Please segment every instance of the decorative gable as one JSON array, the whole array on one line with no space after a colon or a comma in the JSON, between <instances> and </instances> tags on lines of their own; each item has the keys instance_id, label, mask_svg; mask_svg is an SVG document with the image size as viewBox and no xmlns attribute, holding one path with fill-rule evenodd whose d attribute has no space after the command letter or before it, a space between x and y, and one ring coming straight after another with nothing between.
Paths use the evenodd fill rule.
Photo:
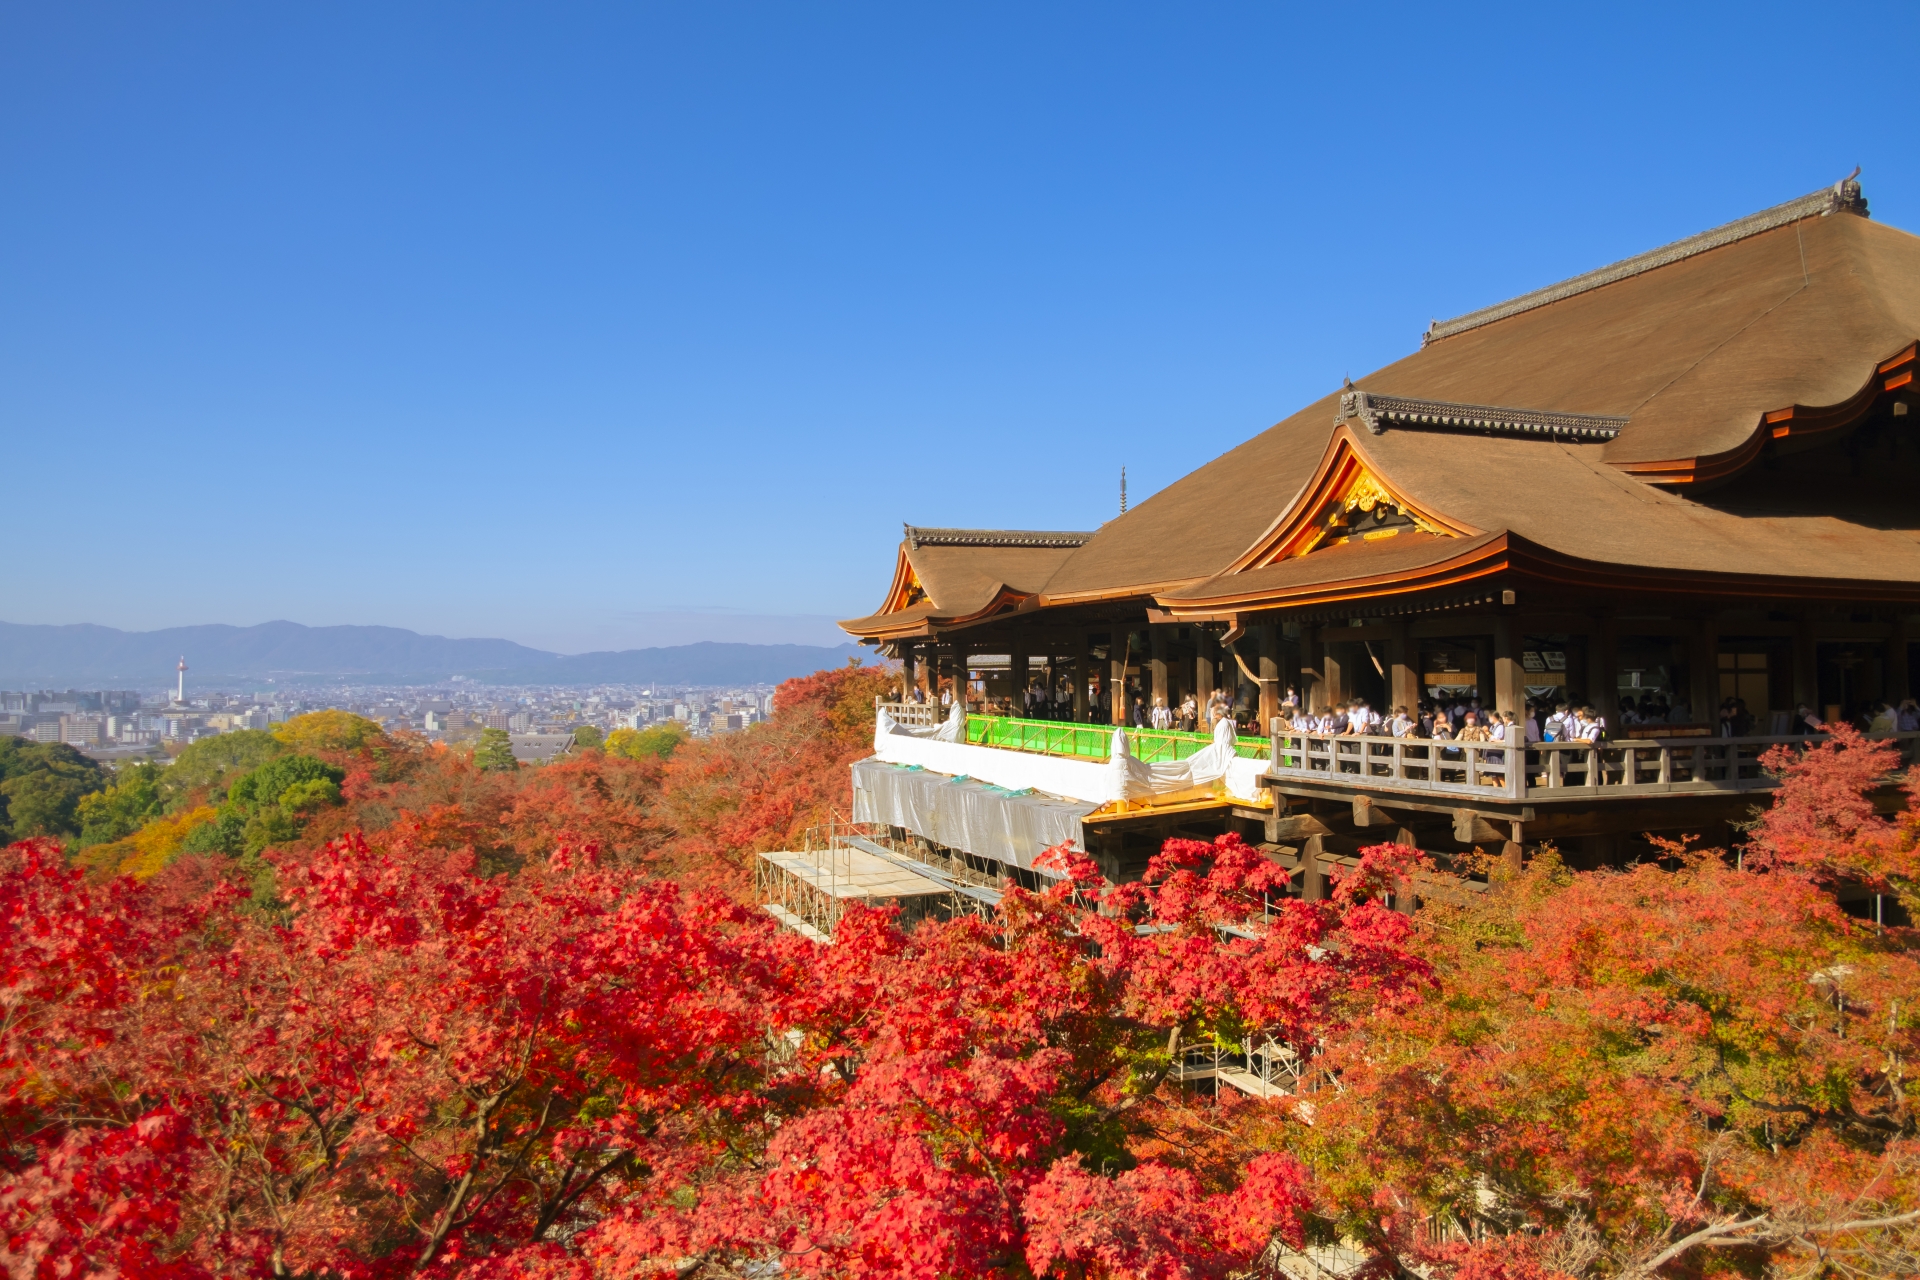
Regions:
<instances>
[{"instance_id":1,"label":"decorative gable","mask_svg":"<svg viewBox=\"0 0 1920 1280\"><path fill-rule=\"evenodd\" d=\"M1482 532L1419 506L1382 477L1360 451L1349 426L1337 426L1327 453L1315 475L1296 500L1262 538L1230 567L1230 572L1262 567L1346 543L1383 539L1414 530L1441 537L1471 536Z\"/></svg>"}]
</instances>

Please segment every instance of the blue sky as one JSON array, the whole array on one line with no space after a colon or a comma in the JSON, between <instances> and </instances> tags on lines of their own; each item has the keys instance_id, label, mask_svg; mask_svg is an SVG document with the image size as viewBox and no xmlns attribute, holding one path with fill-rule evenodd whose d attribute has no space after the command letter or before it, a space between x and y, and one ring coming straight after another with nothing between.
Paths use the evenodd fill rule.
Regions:
<instances>
[{"instance_id":1,"label":"blue sky","mask_svg":"<svg viewBox=\"0 0 1920 1280\"><path fill-rule=\"evenodd\" d=\"M1338 384L1408 352L1428 320L1465 311L1830 184L1857 163L1876 218L1920 229L1920 163L1903 45L1911 6L1333 6L224 4L0 5L0 461L11 518L0 570L0 620L151 627L204 622L376 623L574 651L714 639L833 643L827 619L867 612L886 586L900 524L1091 528L1114 515L1122 463L1136 501Z\"/></svg>"}]
</instances>

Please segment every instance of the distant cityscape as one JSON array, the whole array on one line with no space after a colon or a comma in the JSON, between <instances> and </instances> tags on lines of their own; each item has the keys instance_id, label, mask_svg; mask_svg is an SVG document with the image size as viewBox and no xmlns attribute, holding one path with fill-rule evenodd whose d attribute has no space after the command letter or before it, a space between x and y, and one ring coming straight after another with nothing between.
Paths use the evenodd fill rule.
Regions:
<instances>
[{"instance_id":1,"label":"distant cityscape","mask_svg":"<svg viewBox=\"0 0 1920 1280\"><path fill-rule=\"evenodd\" d=\"M488 685L457 677L427 685L360 685L338 682L280 685L267 690L192 689L186 671L177 671L173 687L154 691L81 689L0 691L0 733L38 742L62 742L103 760L161 754L216 735L242 730L263 730L307 711L342 710L373 720L392 732L407 731L434 741L454 743L477 738L486 729L506 730L520 759L538 762L564 750L584 725L605 733L621 728L642 729L673 722L694 738L738 732L771 716L773 685L763 684L717 687L612 684L593 687Z\"/></svg>"}]
</instances>

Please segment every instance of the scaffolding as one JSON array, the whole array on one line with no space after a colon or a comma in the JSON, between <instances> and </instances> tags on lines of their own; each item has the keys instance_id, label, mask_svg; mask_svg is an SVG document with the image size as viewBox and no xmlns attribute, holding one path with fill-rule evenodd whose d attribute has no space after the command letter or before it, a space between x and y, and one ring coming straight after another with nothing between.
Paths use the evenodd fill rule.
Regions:
<instances>
[{"instance_id":1,"label":"scaffolding","mask_svg":"<svg viewBox=\"0 0 1920 1280\"><path fill-rule=\"evenodd\" d=\"M764 909L783 925L815 941L829 942L848 905L898 908L905 923L930 916L991 913L998 905L1004 886L1002 879L928 844L883 827L835 820L807 831L802 850L761 853L756 860L755 881Z\"/></svg>"},{"instance_id":2,"label":"scaffolding","mask_svg":"<svg viewBox=\"0 0 1920 1280\"><path fill-rule=\"evenodd\" d=\"M1171 1077L1181 1083L1211 1080L1262 1100L1300 1095L1310 1075L1300 1053L1269 1036L1247 1037L1237 1043L1224 1043L1216 1040L1180 1046Z\"/></svg>"}]
</instances>

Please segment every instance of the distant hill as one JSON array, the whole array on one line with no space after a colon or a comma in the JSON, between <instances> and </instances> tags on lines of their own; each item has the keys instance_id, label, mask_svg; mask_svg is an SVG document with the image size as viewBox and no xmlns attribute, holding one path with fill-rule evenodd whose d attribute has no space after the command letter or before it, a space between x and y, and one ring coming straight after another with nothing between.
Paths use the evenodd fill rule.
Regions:
<instances>
[{"instance_id":1,"label":"distant hill","mask_svg":"<svg viewBox=\"0 0 1920 1280\"><path fill-rule=\"evenodd\" d=\"M252 627L209 625L134 632L87 624L61 626L0 623L0 688L91 687L146 688L172 683L175 663L185 654L190 684L342 677L366 683L432 681L463 675L496 683L572 684L650 682L697 684L766 683L841 664L860 650L851 644L833 647L712 643L564 656L497 639L450 639L397 628L364 626L309 627L278 620Z\"/></svg>"},{"instance_id":2,"label":"distant hill","mask_svg":"<svg viewBox=\"0 0 1920 1280\"><path fill-rule=\"evenodd\" d=\"M493 683L600 684L604 683L713 685L775 682L828 667L845 665L849 657L864 654L863 661L874 661L874 655L851 643L833 647L784 644L764 645L737 643L702 642L688 645L563 656L537 666L471 672L477 678Z\"/></svg>"}]
</instances>

